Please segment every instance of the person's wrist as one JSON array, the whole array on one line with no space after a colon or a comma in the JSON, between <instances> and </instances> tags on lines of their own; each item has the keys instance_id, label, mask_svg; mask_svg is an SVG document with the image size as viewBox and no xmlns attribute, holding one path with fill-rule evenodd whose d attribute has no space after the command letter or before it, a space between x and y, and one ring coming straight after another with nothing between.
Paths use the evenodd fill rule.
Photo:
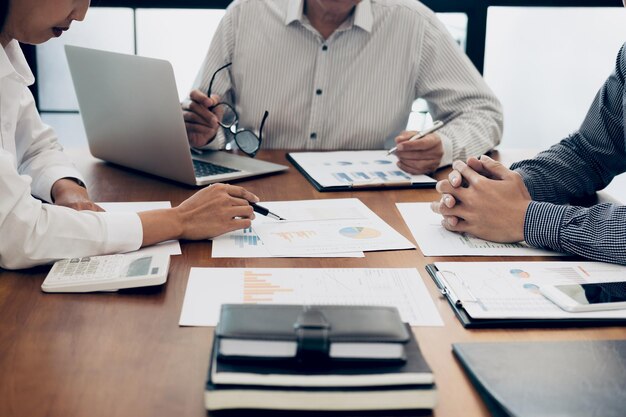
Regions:
<instances>
[{"instance_id":1,"label":"person's wrist","mask_svg":"<svg viewBox=\"0 0 626 417\"><path fill-rule=\"evenodd\" d=\"M171 226L176 236L176 241L185 237L185 225L187 224L186 219L186 213L179 207L171 208L169 213L168 218L171 222Z\"/></svg>"},{"instance_id":2,"label":"person's wrist","mask_svg":"<svg viewBox=\"0 0 626 417\"><path fill-rule=\"evenodd\" d=\"M87 194L86 186L83 182L75 178L67 177L58 180L53 184L50 195L53 203L58 200L61 195L67 192L73 191L77 191L81 193Z\"/></svg>"}]
</instances>

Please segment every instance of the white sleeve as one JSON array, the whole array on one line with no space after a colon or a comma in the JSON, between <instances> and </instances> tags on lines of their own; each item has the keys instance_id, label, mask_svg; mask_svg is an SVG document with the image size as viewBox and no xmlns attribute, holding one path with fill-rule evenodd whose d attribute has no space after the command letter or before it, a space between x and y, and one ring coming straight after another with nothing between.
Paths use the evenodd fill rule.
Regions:
<instances>
[{"instance_id":1,"label":"white sleeve","mask_svg":"<svg viewBox=\"0 0 626 417\"><path fill-rule=\"evenodd\" d=\"M446 126L439 131L444 147L444 156L440 166L450 165L456 159L464 160L471 156L478 156L494 148L501 141L503 121L501 104L471 62L454 41L445 28L433 14L425 34L417 69L416 97L421 97L426 100L434 120L446 121Z\"/></svg>"},{"instance_id":2,"label":"white sleeve","mask_svg":"<svg viewBox=\"0 0 626 417\"><path fill-rule=\"evenodd\" d=\"M81 175L63 152L53 129L43 123L38 113L30 90L24 88L21 96L15 134L17 160L19 174L30 176L33 180L31 187L31 194L45 201L51 201L51 188L56 181L62 178L75 178L84 182Z\"/></svg>"},{"instance_id":3,"label":"white sleeve","mask_svg":"<svg viewBox=\"0 0 626 417\"><path fill-rule=\"evenodd\" d=\"M47 263L63 258L90 256L136 250L141 246L143 237L141 222L136 213L99 213L87 211L77 211L67 208L42 203L31 196L30 177L19 175L14 168L14 157L8 152L0 149L0 227L0 267L11 269L24 268Z\"/></svg>"}]
</instances>

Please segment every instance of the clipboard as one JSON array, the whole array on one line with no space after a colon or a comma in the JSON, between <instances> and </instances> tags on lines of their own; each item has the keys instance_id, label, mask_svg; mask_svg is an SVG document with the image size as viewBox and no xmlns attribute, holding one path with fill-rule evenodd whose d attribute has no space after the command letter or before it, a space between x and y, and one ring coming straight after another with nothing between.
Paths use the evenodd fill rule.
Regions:
<instances>
[{"instance_id":1,"label":"clipboard","mask_svg":"<svg viewBox=\"0 0 626 417\"><path fill-rule=\"evenodd\" d=\"M428 264L424 267L435 283L439 291L447 300L456 316L464 328L472 329L489 328L526 328L533 327L537 328L544 327L578 327L621 326L626 325L626 319L618 318L592 319L588 318L528 319L512 319L508 318L498 319L475 319L471 317L463 307L463 301L459 300L454 291L442 278L442 275L434 264Z\"/></svg>"},{"instance_id":2,"label":"clipboard","mask_svg":"<svg viewBox=\"0 0 626 417\"><path fill-rule=\"evenodd\" d=\"M316 189L317 191L324 192L372 190L403 189L411 189L434 188L436 184L436 180L429 182L394 181L382 182L369 182L365 181L361 182L354 182L350 184L334 186L325 186L321 184L303 167L295 160L291 153L287 153L286 158Z\"/></svg>"}]
</instances>

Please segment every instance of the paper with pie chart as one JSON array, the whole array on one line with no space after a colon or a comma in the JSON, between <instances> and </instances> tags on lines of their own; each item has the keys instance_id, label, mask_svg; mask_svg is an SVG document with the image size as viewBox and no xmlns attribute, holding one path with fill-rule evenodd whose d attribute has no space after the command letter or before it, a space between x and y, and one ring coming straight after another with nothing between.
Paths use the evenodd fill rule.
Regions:
<instances>
[{"instance_id":1,"label":"paper with pie chart","mask_svg":"<svg viewBox=\"0 0 626 417\"><path fill-rule=\"evenodd\" d=\"M336 199L330 200L293 201L286 204L264 203L269 209L286 218L287 221L262 222L253 224L253 230L264 244L266 250L274 256L292 256L300 254L325 254L368 251L414 249L415 245L388 225L358 199ZM334 213L325 218L320 213ZM313 211L317 214L311 215L302 214Z\"/></svg>"},{"instance_id":2,"label":"paper with pie chart","mask_svg":"<svg viewBox=\"0 0 626 417\"><path fill-rule=\"evenodd\" d=\"M623 281L626 274L626 266L594 262L436 262L438 278L450 292L451 302L461 303L465 311L474 319L547 319L570 318L626 318L626 310L612 310L592 312L568 312L561 309L542 295L539 288L543 285L576 284Z\"/></svg>"}]
</instances>

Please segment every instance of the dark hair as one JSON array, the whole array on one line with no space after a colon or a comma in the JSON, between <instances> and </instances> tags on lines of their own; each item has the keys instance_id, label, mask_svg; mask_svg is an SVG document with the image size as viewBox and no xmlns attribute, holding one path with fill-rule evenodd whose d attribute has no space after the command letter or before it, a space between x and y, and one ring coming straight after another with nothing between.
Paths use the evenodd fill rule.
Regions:
<instances>
[{"instance_id":1,"label":"dark hair","mask_svg":"<svg viewBox=\"0 0 626 417\"><path fill-rule=\"evenodd\" d=\"M9 1L11 0L0 0L0 31L4 30L4 25L6 21L8 15L9 5Z\"/></svg>"}]
</instances>

